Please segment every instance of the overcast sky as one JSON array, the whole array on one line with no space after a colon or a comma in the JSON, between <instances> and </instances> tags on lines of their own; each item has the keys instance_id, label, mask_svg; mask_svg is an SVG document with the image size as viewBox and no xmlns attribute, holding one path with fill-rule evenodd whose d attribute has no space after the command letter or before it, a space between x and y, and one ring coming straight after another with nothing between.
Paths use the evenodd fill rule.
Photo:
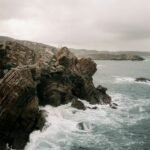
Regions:
<instances>
[{"instance_id":1,"label":"overcast sky","mask_svg":"<svg viewBox=\"0 0 150 150\"><path fill-rule=\"evenodd\" d=\"M61 46L67 46L77 48L82 48L102 50L150 50L150 0L0 0L0 35L10 36L15 38L36 41L60 47Z\"/></svg>"}]
</instances>

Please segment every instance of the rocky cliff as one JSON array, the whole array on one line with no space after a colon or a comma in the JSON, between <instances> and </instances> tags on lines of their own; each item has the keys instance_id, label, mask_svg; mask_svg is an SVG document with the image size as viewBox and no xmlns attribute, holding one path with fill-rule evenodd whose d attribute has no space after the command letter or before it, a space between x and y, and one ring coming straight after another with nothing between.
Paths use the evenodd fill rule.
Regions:
<instances>
[{"instance_id":1,"label":"rocky cliff","mask_svg":"<svg viewBox=\"0 0 150 150\"><path fill-rule=\"evenodd\" d=\"M64 47L56 51L44 49L40 51L33 49L21 44L14 40L12 41L6 41L0 44L0 150L6 150L6 143L10 147L14 149L23 149L29 139L29 136L32 131L42 129L45 121L44 117L43 112L40 111L39 106L50 105L54 106L54 107L71 102L73 102L72 106L78 108L75 104L79 98L87 101L92 104L109 104L111 107L111 98L106 92L107 89L101 86L96 87L94 86L92 77L97 70L95 62L90 58L77 58L68 48ZM82 106L85 111L86 107Z\"/></svg>"}]
</instances>

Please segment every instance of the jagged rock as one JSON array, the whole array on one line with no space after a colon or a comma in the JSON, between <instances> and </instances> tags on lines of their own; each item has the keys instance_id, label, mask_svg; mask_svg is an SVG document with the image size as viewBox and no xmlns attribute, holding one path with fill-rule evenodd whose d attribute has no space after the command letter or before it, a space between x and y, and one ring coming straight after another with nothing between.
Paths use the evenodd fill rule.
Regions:
<instances>
[{"instance_id":1,"label":"jagged rock","mask_svg":"<svg viewBox=\"0 0 150 150\"><path fill-rule=\"evenodd\" d=\"M110 96L106 94L106 89L102 87L96 88L94 86L92 77L93 75L96 71L96 63L92 60L89 58L84 59L79 59L70 52L68 48L64 47L58 51L54 58L54 60L51 64L49 68L49 70L45 71L42 75L40 83L37 88L40 101L40 104L43 105L49 104L53 106L58 106L62 104L65 104L69 102L74 98L72 97L78 97L78 98L87 100L89 103L94 104L100 103L101 104L109 104L111 100Z\"/></svg>"},{"instance_id":2,"label":"jagged rock","mask_svg":"<svg viewBox=\"0 0 150 150\"><path fill-rule=\"evenodd\" d=\"M136 78L135 81L140 82L146 82L150 81L150 79L141 77L140 78Z\"/></svg>"},{"instance_id":3,"label":"jagged rock","mask_svg":"<svg viewBox=\"0 0 150 150\"><path fill-rule=\"evenodd\" d=\"M72 104L71 105L72 107L82 110L86 110L86 108L84 104L82 104L84 103L78 100L73 100Z\"/></svg>"},{"instance_id":4,"label":"jagged rock","mask_svg":"<svg viewBox=\"0 0 150 150\"><path fill-rule=\"evenodd\" d=\"M100 104L110 104L111 102L111 98L106 92L107 90L108 89L100 85L96 88L98 94L97 95L99 96Z\"/></svg>"}]
</instances>

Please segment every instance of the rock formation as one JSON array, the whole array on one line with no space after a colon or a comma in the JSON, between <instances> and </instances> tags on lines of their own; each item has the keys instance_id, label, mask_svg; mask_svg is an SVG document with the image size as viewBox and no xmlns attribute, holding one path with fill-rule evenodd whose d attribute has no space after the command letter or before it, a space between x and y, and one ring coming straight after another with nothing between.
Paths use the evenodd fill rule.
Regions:
<instances>
[{"instance_id":1,"label":"rock formation","mask_svg":"<svg viewBox=\"0 0 150 150\"><path fill-rule=\"evenodd\" d=\"M92 77L93 75L96 71L96 63L89 58L83 58L79 59L75 56L65 47L61 48L53 59L55 60L54 62L50 62L50 68L44 72L42 74L40 83L37 87L39 95L40 103L41 104L43 105L48 104L55 106L57 106L61 104L65 104L69 102L76 97L77 98L83 99L88 101L89 103L94 104L100 103L101 104L110 104L111 100L110 96L105 93L107 89L101 86L99 86L95 88Z\"/></svg>"},{"instance_id":2,"label":"rock formation","mask_svg":"<svg viewBox=\"0 0 150 150\"><path fill-rule=\"evenodd\" d=\"M74 102L78 102L78 98L85 100L92 104L111 104L111 98L106 92L107 89L101 86L96 87L94 86L92 77L96 70L96 63L92 59L88 58L83 58L79 59L65 47L62 48L55 53L44 50L39 52L35 50L30 49L14 41L10 41L0 45L0 112L0 141L1 145L0 149L6 149L6 144L13 148L18 149L23 149L28 140L30 133L35 130L43 127L45 121L42 113L39 109L39 105L47 105L58 106L69 102L73 102L72 106L75 106Z\"/></svg>"}]
</instances>

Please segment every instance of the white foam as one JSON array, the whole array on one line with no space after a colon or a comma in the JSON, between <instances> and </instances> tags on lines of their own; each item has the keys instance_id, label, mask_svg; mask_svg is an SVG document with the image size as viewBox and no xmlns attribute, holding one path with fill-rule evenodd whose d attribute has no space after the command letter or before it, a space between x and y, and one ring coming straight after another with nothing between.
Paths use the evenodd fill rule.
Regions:
<instances>
[{"instance_id":1,"label":"white foam","mask_svg":"<svg viewBox=\"0 0 150 150\"><path fill-rule=\"evenodd\" d=\"M68 143L69 146L69 140L71 143L70 135L74 134L78 135L80 133L84 134L85 133L89 133L93 130L95 125L100 123L104 125L109 124L114 124L112 120L108 117L108 113L105 111L107 106L108 109L110 108L108 106L95 105L99 108L96 110L87 109L86 111L80 110L75 109L70 107L70 104L66 105L64 105L56 108L49 106L47 106L41 109L47 110L48 116L46 119L47 121L44 129L42 132L38 131L33 132L30 137L30 142L26 145L26 150L41 150L42 146L42 150L51 149L56 150L60 150L61 148L61 144ZM80 122L84 122L83 123L85 130L78 129L78 125ZM92 106L87 102L84 101L85 105L93 107L93 104ZM100 121L103 120L102 122Z\"/></svg>"},{"instance_id":2,"label":"white foam","mask_svg":"<svg viewBox=\"0 0 150 150\"><path fill-rule=\"evenodd\" d=\"M114 101L119 105L117 110L112 109L108 106L104 105L94 105L98 107L96 110L88 109L84 111L82 110L78 110L74 108L70 107L71 104L64 105L56 108L49 106L42 108L47 111L48 115L46 119L47 121L45 127L42 132L36 131L31 134L30 138L30 142L26 146L25 150L62 150L62 148L62 146L67 146L63 148L64 150L69 150L69 147L75 139L75 136L79 142L84 145L88 144L87 140L91 141L95 140L96 143L102 142L106 142L113 146L117 146L109 140L107 136L105 136L105 132L111 132L112 129L117 131L124 132L124 124L129 126L135 124L144 118L148 118L150 114L144 112L144 107L150 104L150 100L137 100L135 104L131 98L124 95L114 93L116 94L111 94L113 103ZM97 126L102 129L98 132L100 139L95 139L94 140L95 136L93 132ZM130 114L130 111L135 108L138 108L141 113L137 114ZM87 106L93 107L94 106L85 101L81 101ZM83 122L84 130L78 127L78 124Z\"/></svg>"},{"instance_id":3,"label":"white foam","mask_svg":"<svg viewBox=\"0 0 150 150\"><path fill-rule=\"evenodd\" d=\"M149 62L150 60L150 59L146 59L143 61Z\"/></svg>"},{"instance_id":4,"label":"white foam","mask_svg":"<svg viewBox=\"0 0 150 150\"><path fill-rule=\"evenodd\" d=\"M130 83L134 82L134 78L128 77L122 77L117 76L113 77L115 78L115 83L128 83L126 82Z\"/></svg>"},{"instance_id":5,"label":"white foam","mask_svg":"<svg viewBox=\"0 0 150 150\"><path fill-rule=\"evenodd\" d=\"M103 67L103 65L99 64L97 64L98 69L99 68Z\"/></svg>"},{"instance_id":6,"label":"white foam","mask_svg":"<svg viewBox=\"0 0 150 150\"><path fill-rule=\"evenodd\" d=\"M121 84L141 84L150 85L150 81L145 82L137 81L139 82L135 81L135 78L130 77L126 77L114 76L115 80L114 83Z\"/></svg>"},{"instance_id":7,"label":"white foam","mask_svg":"<svg viewBox=\"0 0 150 150\"><path fill-rule=\"evenodd\" d=\"M139 121L143 119L148 119L149 117L149 115L147 111L146 113L145 106L149 106L150 104L150 103L149 99L139 99L135 100L130 97L120 94L112 94L111 96L113 97L113 101L116 101L119 105L117 114L113 113L112 115L115 117L118 116L118 119L116 120L120 120L121 123L125 123L125 121L128 125L132 125L138 123L138 121ZM136 110L140 113L133 113L130 111L133 111Z\"/></svg>"}]
</instances>

